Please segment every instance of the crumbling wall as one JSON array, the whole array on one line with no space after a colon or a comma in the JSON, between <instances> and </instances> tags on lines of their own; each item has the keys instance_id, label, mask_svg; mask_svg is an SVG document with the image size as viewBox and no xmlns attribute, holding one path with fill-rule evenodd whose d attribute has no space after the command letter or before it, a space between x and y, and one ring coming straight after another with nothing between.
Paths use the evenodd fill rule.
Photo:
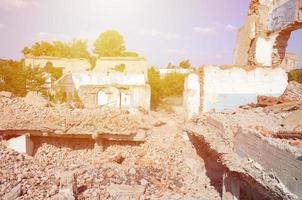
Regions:
<instances>
[{"instance_id":1,"label":"crumbling wall","mask_svg":"<svg viewBox=\"0 0 302 200\"><path fill-rule=\"evenodd\" d=\"M91 68L91 65L87 59L70 59L66 58L48 57L26 57L25 60L25 64L29 66L34 66L45 67L48 62L52 63L54 67L62 67L63 69L63 74L66 74L72 72L86 72L84 71Z\"/></svg>"},{"instance_id":2,"label":"crumbling wall","mask_svg":"<svg viewBox=\"0 0 302 200\"><path fill-rule=\"evenodd\" d=\"M200 81L198 76L199 75L191 73L193 74L190 74L186 77L184 85L184 92L183 96L184 100L184 105L186 112L187 118L189 119L193 117L194 115L198 115L200 110Z\"/></svg>"},{"instance_id":3,"label":"crumbling wall","mask_svg":"<svg viewBox=\"0 0 302 200\"><path fill-rule=\"evenodd\" d=\"M270 96L279 96L283 93L286 88L287 84L287 74L283 69L279 68L275 69L271 68L256 68L251 70L247 70L239 67L235 67L226 69L223 69L217 66L205 66L204 69L204 82L203 86L204 96L202 106L202 110L206 112L213 109L220 111L226 108L235 108L241 105L257 102L257 96L261 95Z\"/></svg>"},{"instance_id":4,"label":"crumbling wall","mask_svg":"<svg viewBox=\"0 0 302 200\"><path fill-rule=\"evenodd\" d=\"M290 38L291 32L302 27L301 10L302 4L301 0L251 0L248 14L245 25L238 31L237 42L233 57L234 64L239 65L268 66L279 66L284 58L289 38Z\"/></svg>"},{"instance_id":5,"label":"crumbling wall","mask_svg":"<svg viewBox=\"0 0 302 200\"><path fill-rule=\"evenodd\" d=\"M102 57L97 60L96 65L93 70L94 72L99 73L107 73L108 71L112 71L115 67L119 65L124 64L125 66L124 72L126 73L135 74L143 74L147 78L148 69L147 62L144 58L140 57Z\"/></svg>"}]
</instances>

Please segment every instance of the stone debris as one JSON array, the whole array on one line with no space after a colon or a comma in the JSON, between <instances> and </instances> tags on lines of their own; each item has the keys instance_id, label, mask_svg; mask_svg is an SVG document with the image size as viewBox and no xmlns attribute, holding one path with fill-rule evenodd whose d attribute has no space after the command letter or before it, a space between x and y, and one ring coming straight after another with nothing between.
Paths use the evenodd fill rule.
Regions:
<instances>
[{"instance_id":1,"label":"stone debris","mask_svg":"<svg viewBox=\"0 0 302 200\"><path fill-rule=\"evenodd\" d=\"M121 200L127 199L128 200L139 200L143 196L145 189L145 187L140 185L135 185L131 186L127 185L122 185L112 184L106 188L109 194L112 199Z\"/></svg>"},{"instance_id":2,"label":"stone debris","mask_svg":"<svg viewBox=\"0 0 302 200\"><path fill-rule=\"evenodd\" d=\"M281 104L273 109L258 107L244 107L237 109L231 109L220 112L211 112L202 114L186 123L185 129L191 137L200 139L198 143L209 148L216 154L216 158L211 158L212 162L215 160L219 160L220 165L227 167L229 171L240 173L241 175L246 174L250 177L254 177L252 186L256 182L261 184L273 191L272 195L272 199L278 198L287 199L297 199L297 190L288 187L283 184L288 184L292 178L286 182L282 182L277 175L272 175L265 170L262 165L254 161L250 157L246 158L240 157L248 150L240 148L246 144L242 144L245 139L247 144L251 143L251 146L245 147L251 152L258 152L258 147L253 148L255 137L268 146L272 146L271 149L276 148L280 154L273 156L278 156L281 160L283 155L285 158L280 163L286 171L284 164L284 160L288 160L292 159L292 162L300 162L302 155L302 132L296 130L301 126L301 107L296 107L292 109L294 105L291 102L290 106ZM255 155L261 155L266 159L270 160L264 152L260 152ZM219 174L212 165L209 173ZM248 140L245 134L253 135ZM299 172L296 176L298 181L301 174ZM237 139L237 135L241 135L242 140ZM283 181L286 180L280 171L277 172L283 176ZM210 155L206 155L202 158L206 159ZM273 151L267 149L268 153ZM201 149L206 147L196 147ZM209 161L204 161L209 165ZM276 166L276 160L273 161ZM190 160L186 161L190 164ZM290 171L292 176L293 171ZM291 155L287 157L284 155ZM268 193L267 190L264 194Z\"/></svg>"},{"instance_id":3,"label":"stone debris","mask_svg":"<svg viewBox=\"0 0 302 200\"><path fill-rule=\"evenodd\" d=\"M52 138L37 137L33 139L36 148L33 157L18 153L5 147L6 140L0 141L0 160L5 162L0 162L0 199L18 185L23 188L18 199L116 199L220 199L218 191L212 186L203 167L204 163L199 158L189 140L184 139L182 130L183 122L183 117L179 116L153 112L145 113L137 113L132 116L126 110L102 109L96 110L76 109L72 110L60 105L47 106L43 108L26 104L22 98L12 97L13 98L0 97L0 112L7 115L0 119L1 130L16 128L36 129L48 126L47 130L62 130L61 134L67 134L65 128L73 125L68 131L83 130L89 125L97 127L107 131L122 131L122 133L128 133L132 131L138 131L138 137L146 136L146 142L137 144L113 142L107 145L103 152L94 147L94 140L80 140L73 138L66 140L60 140L60 137ZM25 116L27 116L28 123L25 123ZM190 160L186 161L188 156Z\"/></svg>"},{"instance_id":4,"label":"stone debris","mask_svg":"<svg viewBox=\"0 0 302 200\"><path fill-rule=\"evenodd\" d=\"M37 92L29 91L31 92L28 92L24 99L24 102L30 105L36 106L38 107L42 107L42 108L47 106L50 105L50 102L44 98L43 99L42 95Z\"/></svg>"},{"instance_id":5,"label":"stone debris","mask_svg":"<svg viewBox=\"0 0 302 200\"><path fill-rule=\"evenodd\" d=\"M258 96L257 101L257 106L259 107L263 107L272 106L278 104L282 104L288 102L297 102L302 101L302 84L300 84L294 81L291 81L288 85L285 91L280 97L262 96Z\"/></svg>"},{"instance_id":6,"label":"stone debris","mask_svg":"<svg viewBox=\"0 0 302 200\"><path fill-rule=\"evenodd\" d=\"M286 99L286 101L302 101L302 84L295 82L296 81L292 81L288 84L287 88L282 96L283 99Z\"/></svg>"},{"instance_id":7,"label":"stone debris","mask_svg":"<svg viewBox=\"0 0 302 200\"><path fill-rule=\"evenodd\" d=\"M88 109L72 109L63 105L59 105L44 107L49 104L33 93L24 98L14 97L0 95L0 130L38 130L44 132L59 134L90 134L99 133L116 134L129 135L135 133L140 129L141 121L134 115L129 114L128 110L121 110L112 108Z\"/></svg>"},{"instance_id":8,"label":"stone debris","mask_svg":"<svg viewBox=\"0 0 302 200\"><path fill-rule=\"evenodd\" d=\"M3 200L14 200L18 198L21 194L22 189L20 184L19 184L13 188L10 192L3 196Z\"/></svg>"}]
</instances>

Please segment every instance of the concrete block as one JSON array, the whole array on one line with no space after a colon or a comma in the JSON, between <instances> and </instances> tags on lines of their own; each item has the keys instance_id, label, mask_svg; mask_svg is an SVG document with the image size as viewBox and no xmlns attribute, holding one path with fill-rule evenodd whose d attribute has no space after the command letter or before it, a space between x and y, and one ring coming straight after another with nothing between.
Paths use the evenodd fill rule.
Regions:
<instances>
[{"instance_id":1,"label":"concrete block","mask_svg":"<svg viewBox=\"0 0 302 200\"><path fill-rule=\"evenodd\" d=\"M255 133L249 132L239 131L239 132L234 139L234 150L240 157L245 158L249 157L258 162L264 169L268 173L272 171L275 172L278 178L287 188L291 192L299 197L302 197L302 161L297 158L292 154L278 147L271 144L264 140L260 136Z\"/></svg>"},{"instance_id":2,"label":"concrete block","mask_svg":"<svg viewBox=\"0 0 302 200\"><path fill-rule=\"evenodd\" d=\"M29 136L25 135L23 135L18 137L10 139L8 142L7 147L12 149L20 153L25 153L29 155L33 155L34 148L34 144L31 140Z\"/></svg>"}]
</instances>

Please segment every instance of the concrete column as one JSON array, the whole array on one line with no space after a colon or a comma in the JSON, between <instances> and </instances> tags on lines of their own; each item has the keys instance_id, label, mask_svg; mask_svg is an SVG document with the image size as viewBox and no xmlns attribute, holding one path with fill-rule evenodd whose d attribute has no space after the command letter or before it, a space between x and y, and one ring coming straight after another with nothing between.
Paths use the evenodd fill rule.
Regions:
<instances>
[{"instance_id":1,"label":"concrete column","mask_svg":"<svg viewBox=\"0 0 302 200\"><path fill-rule=\"evenodd\" d=\"M184 85L183 100L184 107L186 111L186 118L189 119L190 119L196 115L198 115L200 110L200 82L199 77L197 74L191 73L186 77Z\"/></svg>"},{"instance_id":2,"label":"concrete column","mask_svg":"<svg viewBox=\"0 0 302 200\"><path fill-rule=\"evenodd\" d=\"M240 180L236 177L230 173L229 172L225 172L223 175L223 187L222 196L222 200L239 200L240 198Z\"/></svg>"},{"instance_id":3,"label":"concrete column","mask_svg":"<svg viewBox=\"0 0 302 200\"><path fill-rule=\"evenodd\" d=\"M104 139L98 138L97 139L96 137L95 142L94 148L102 152L104 151Z\"/></svg>"}]
</instances>

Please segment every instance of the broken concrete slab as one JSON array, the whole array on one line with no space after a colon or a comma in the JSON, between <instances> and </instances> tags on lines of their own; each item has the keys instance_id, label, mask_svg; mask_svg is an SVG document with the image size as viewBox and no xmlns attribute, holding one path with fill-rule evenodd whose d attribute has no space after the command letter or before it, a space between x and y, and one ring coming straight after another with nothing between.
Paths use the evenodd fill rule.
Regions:
<instances>
[{"instance_id":1,"label":"broken concrete slab","mask_svg":"<svg viewBox=\"0 0 302 200\"><path fill-rule=\"evenodd\" d=\"M244 25L238 32L237 41L237 45L234 52L234 64L240 65L267 66L272 66L276 67L280 65L285 56L286 49L288 40L289 40L291 32L302 27L301 15L301 10L300 10L302 3L300 0L283 0L281 1L251 1L248 16Z\"/></svg>"},{"instance_id":2,"label":"broken concrete slab","mask_svg":"<svg viewBox=\"0 0 302 200\"><path fill-rule=\"evenodd\" d=\"M275 146L262 139L261 140L261 136L251 132L244 132L240 131L234 138L235 152L243 158L250 158L255 160L260 163L262 167L264 167L265 171L270 172L272 171L276 173L280 182L284 184L286 188L294 194L301 198L302 192L301 190L302 186L302 161L298 159L295 155L281 149L277 146Z\"/></svg>"},{"instance_id":3,"label":"broken concrete slab","mask_svg":"<svg viewBox=\"0 0 302 200\"><path fill-rule=\"evenodd\" d=\"M123 200L127 199L130 200L139 200L144 193L145 189L145 187L144 186L136 185L131 185L133 186L127 185L123 185L111 184L108 188L107 186L107 190L109 193L111 198L114 199L119 200Z\"/></svg>"}]
</instances>

